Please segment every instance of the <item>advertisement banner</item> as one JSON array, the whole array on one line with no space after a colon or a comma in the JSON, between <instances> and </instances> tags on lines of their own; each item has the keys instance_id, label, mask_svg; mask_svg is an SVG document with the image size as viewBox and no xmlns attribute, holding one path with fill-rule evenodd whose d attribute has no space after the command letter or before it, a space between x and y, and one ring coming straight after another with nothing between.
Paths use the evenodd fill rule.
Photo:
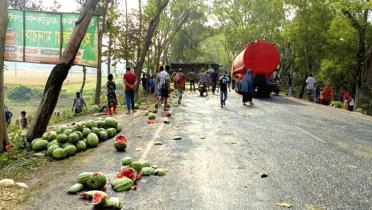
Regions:
<instances>
[{"instance_id":1,"label":"advertisement banner","mask_svg":"<svg viewBox=\"0 0 372 210\"><path fill-rule=\"evenodd\" d=\"M79 19L79 14L66 14L56 13L34 12L29 12L13 10L9 10L9 16L6 40L5 60L12 61L19 61L52 64L58 63L59 59L67 44L75 27L75 22ZM98 67L98 16L93 16L91 21L88 27L87 32L80 46L79 51L75 59L74 64L94 67Z\"/></svg>"}]
</instances>

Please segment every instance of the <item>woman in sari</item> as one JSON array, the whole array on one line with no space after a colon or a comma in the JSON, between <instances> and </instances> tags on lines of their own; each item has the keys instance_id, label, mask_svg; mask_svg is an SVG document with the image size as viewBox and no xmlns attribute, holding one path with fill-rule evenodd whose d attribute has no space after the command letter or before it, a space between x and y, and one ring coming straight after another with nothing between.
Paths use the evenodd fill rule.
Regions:
<instances>
[{"instance_id":1,"label":"woman in sari","mask_svg":"<svg viewBox=\"0 0 372 210\"><path fill-rule=\"evenodd\" d=\"M252 100L252 98L254 93L253 82L254 84L254 79L253 77L250 69L248 69L248 70L244 76L241 82L240 87L240 92L242 93L243 97L243 105L245 106L247 101L248 103L249 101L250 105L253 105Z\"/></svg>"},{"instance_id":2,"label":"woman in sari","mask_svg":"<svg viewBox=\"0 0 372 210\"><path fill-rule=\"evenodd\" d=\"M331 85L327 84L329 85L326 85L324 89L323 94L324 99L323 100L323 104L327 106L330 105L331 102L333 97L333 94Z\"/></svg>"}]
</instances>

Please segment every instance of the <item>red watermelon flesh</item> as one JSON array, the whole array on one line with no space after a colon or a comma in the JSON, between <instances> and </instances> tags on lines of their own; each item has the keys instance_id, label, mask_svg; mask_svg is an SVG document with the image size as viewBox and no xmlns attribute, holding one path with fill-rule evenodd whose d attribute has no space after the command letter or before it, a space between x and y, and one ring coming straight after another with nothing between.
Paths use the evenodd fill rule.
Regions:
<instances>
[{"instance_id":1,"label":"red watermelon flesh","mask_svg":"<svg viewBox=\"0 0 372 210\"><path fill-rule=\"evenodd\" d=\"M118 141L122 141L126 142L127 140L125 136L124 135L120 135L115 137L115 141L120 142Z\"/></svg>"},{"instance_id":2,"label":"red watermelon flesh","mask_svg":"<svg viewBox=\"0 0 372 210\"><path fill-rule=\"evenodd\" d=\"M116 174L117 179L118 178L121 178L126 177L134 181L136 180L137 174L135 170L130 168L125 168L121 170L123 171Z\"/></svg>"},{"instance_id":3,"label":"red watermelon flesh","mask_svg":"<svg viewBox=\"0 0 372 210\"><path fill-rule=\"evenodd\" d=\"M95 205L105 205L107 200L107 196L100 193L95 193L92 200L92 204Z\"/></svg>"},{"instance_id":4,"label":"red watermelon flesh","mask_svg":"<svg viewBox=\"0 0 372 210\"><path fill-rule=\"evenodd\" d=\"M6 150L9 151L13 150L15 147L14 145L10 144L6 146Z\"/></svg>"},{"instance_id":5,"label":"red watermelon flesh","mask_svg":"<svg viewBox=\"0 0 372 210\"><path fill-rule=\"evenodd\" d=\"M139 174L138 172L136 179L138 180L141 180L143 173L141 170Z\"/></svg>"}]
</instances>

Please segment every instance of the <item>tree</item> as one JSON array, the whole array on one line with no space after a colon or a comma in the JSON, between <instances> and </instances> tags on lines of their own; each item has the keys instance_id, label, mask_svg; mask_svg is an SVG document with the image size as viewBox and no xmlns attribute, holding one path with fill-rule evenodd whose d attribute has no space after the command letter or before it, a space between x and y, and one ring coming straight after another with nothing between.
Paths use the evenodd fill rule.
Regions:
<instances>
[{"instance_id":1,"label":"tree","mask_svg":"<svg viewBox=\"0 0 372 210\"><path fill-rule=\"evenodd\" d=\"M148 26L144 44L141 55L139 61L140 62L136 64L135 72L137 76L137 80L140 81L143 67L145 61L146 55L148 51L155 31L159 23L160 16L162 12L169 2L169 0L157 0L157 8L155 16L153 17ZM138 94L139 81L137 84L136 90L136 94Z\"/></svg>"},{"instance_id":2,"label":"tree","mask_svg":"<svg viewBox=\"0 0 372 210\"><path fill-rule=\"evenodd\" d=\"M43 7L42 0L10 0L10 6L12 9L23 10L29 10L42 11L46 9L47 8Z\"/></svg>"},{"instance_id":3,"label":"tree","mask_svg":"<svg viewBox=\"0 0 372 210\"><path fill-rule=\"evenodd\" d=\"M82 40L86 32L92 16L94 14L97 3L98 0L87 0L80 14L79 20L74 24L76 25L73 31L70 39L57 65L53 69L48 78L44 91L42 99L33 119L31 123L30 128L27 133L27 137L28 141L41 136L47 130L47 126L56 106L62 85L67 76L75 58Z\"/></svg>"},{"instance_id":4,"label":"tree","mask_svg":"<svg viewBox=\"0 0 372 210\"><path fill-rule=\"evenodd\" d=\"M358 42L358 49L356 53L356 66L355 70L356 82L356 88L355 104L354 109L362 108L366 107L362 107L370 103L371 94L372 94L370 87L369 76L369 71L371 71L371 67L369 63L370 57L369 54L366 61L366 34L368 22L368 18L371 5L369 4L370 0L352 2L355 7L351 7L348 9L342 9L343 14L349 19L351 25L355 30L357 34ZM355 11L351 11L352 8Z\"/></svg>"},{"instance_id":5,"label":"tree","mask_svg":"<svg viewBox=\"0 0 372 210\"><path fill-rule=\"evenodd\" d=\"M9 1L7 0L4 0L0 1L0 152L4 152L5 148L8 144L9 143L8 139L7 126L5 117L4 112L4 61L5 41L7 28L8 18L8 13Z\"/></svg>"}]
</instances>

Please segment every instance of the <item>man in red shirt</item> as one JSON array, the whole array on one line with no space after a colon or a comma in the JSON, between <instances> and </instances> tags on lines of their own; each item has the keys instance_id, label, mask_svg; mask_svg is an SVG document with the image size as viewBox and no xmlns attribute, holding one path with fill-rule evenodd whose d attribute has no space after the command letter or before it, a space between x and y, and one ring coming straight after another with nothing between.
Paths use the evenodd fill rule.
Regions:
<instances>
[{"instance_id":1,"label":"man in red shirt","mask_svg":"<svg viewBox=\"0 0 372 210\"><path fill-rule=\"evenodd\" d=\"M125 114L130 114L130 113L131 108L134 114L136 112L134 106L135 108L135 104L134 100L135 96L135 92L134 89L137 83L137 75L132 72L131 71L130 67L126 67L126 72L123 77L124 82L125 86L124 91L125 89L125 97L128 110L129 111Z\"/></svg>"}]
</instances>

